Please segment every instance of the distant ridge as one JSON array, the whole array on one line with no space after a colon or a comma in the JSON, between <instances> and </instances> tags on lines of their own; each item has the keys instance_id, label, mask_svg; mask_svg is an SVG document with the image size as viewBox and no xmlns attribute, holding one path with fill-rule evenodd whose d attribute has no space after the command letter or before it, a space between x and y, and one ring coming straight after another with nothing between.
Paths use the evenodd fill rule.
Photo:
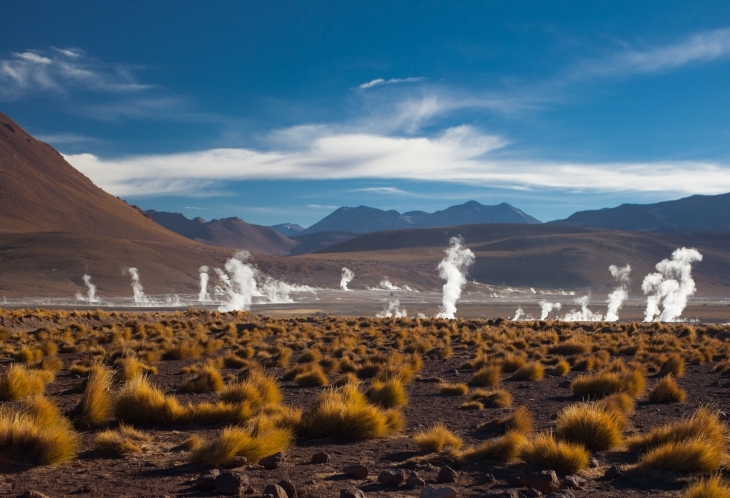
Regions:
<instances>
[{"instance_id":1,"label":"distant ridge","mask_svg":"<svg viewBox=\"0 0 730 498\"><path fill-rule=\"evenodd\" d=\"M366 233L407 228L426 228L443 226L494 223L531 224L540 224L541 222L518 209L506 203L499 204L494 206L486 206L474 201L469 201L464 204L450 207L444 210L431 213L420 211L413 211L402 214L394 210L385 211L365 206L340 208L302 232L301 236L321 232L339 232Z\"/></svg>"},{"instance_id":2,"label":"distant ridge","mask_svg":"<svg viewBox=\"0 0 730 498\"><path fill-rule=\"evenodd\" d=\"M286 223L282 223L268 227L287 237L298 235L305 229L298 224Z\"/></svg>"},{"instance_id":3,"label":"distant ridge","mask_svg":"<svg viewBox=\"0 0 730 498\"><path fill-rule=\"evenodd\" d=\"M576 212L568 218L549 222L549 224L625 230L658 231L694 231L699 230L722 231L730 231L730 193L711 196L695 195L677 200L648 204L624 204L617 207Z\"/></svg>"},{"instance_id":4,"label":"distant ridge","mask_svg":"<svg viewBox=\"0 0 730 498\"><path fill-rule=\"evenodd\" d=\"M286 237L272 228L247 223L236 217L212 220L208 222L198 216L191 220L182 214L147 210L146 213L156 222L168 229L195 241L207 244L265 254L278 255L287 255L298 243Z\"/></svg>"}]
</instances>

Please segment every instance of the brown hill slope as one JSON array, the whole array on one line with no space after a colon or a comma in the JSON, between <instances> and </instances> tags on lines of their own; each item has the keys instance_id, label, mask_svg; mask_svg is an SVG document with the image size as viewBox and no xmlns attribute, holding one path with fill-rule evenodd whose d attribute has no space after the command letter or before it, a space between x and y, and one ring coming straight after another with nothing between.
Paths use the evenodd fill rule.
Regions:
<instances>
[{"instance_id":1,"label":"brown hill slope","mask_svg":"<svg viewBox=\"0 0 730 498\"><path fill-rule=\"evenodd\" d=\"M52 147L33 138L8 117L0 112L0 296L65 296L82 289L82 275L88 272L99 286L99 293L129 294L129 279L121 274L124 267L138 266L147 290L160 293L194 291L197 285L197 268L203 264L220 264L232 251L202 246L167 230L121 200L106 193L67 163Z\"/></svg>"},{"instance_id":2,"label":"brown hill slope","mask_svg":"<svg viewBox=\"0 0 730 498\"><path fill-rule=\"evenodd\" d=\"M730 296L730 235L713 233L698 234L629 232L554 225L519 225L489 224L442 228L401 230L368 234L327 248L305 258L377 263L408 265L423 270L435 267L443 256L450 237L460 235L475 254L476 261L469 271L470 278L482 283L541 288L560 288L568 290L592 290L599 296L616 285L608 270L611 264L622 266L628 263L632 266L632 296L641 296L641 282L646 274L655 271L654 266L662 259L671 257L672 251L680 246L695 247L704 255L704 260L696 264L693 273L698 289L697 296Z\"/></svg>"},{"instance_id":3,"label":"brown hill slope","mask_svg":"<svg viewBox=\"0 0 730 498\"><path fill-rule=\"evenodd\" d=\"M259 253L283 256L290 254L291 250L299 244L297 242L268 227L248 223L236 217L212 220L207 222L201 218L189 219L182 214L149 210L145 213L159 224L174 232L201 243Z\"/></svg>"}]
</instances>

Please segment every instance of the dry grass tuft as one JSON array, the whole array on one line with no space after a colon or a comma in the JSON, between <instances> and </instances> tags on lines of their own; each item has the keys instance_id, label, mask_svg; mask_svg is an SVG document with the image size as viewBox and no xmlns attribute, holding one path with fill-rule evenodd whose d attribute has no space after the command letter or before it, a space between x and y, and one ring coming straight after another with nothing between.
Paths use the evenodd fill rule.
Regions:
<instances>
[{"instance_id":1,"label":"dry grass tuft","mask_svg":"<svg viewBox=\"0 0 730 498\"><path fill-rule=\"evenodd\" d=\"M510 378L510 380L519 381L536 381L544 379L544 366L539 362L530 362L516 370Z\"/></svg>"},{"instance_id":2,"label":"dry grass tuft","mask_svg":"<svg viewBox=\"0 0 730 498\"><path fill-rule=\"evenodd\" d=\"M219 370L212 365L205 365L193 379L191 379L180 386L178 390L180 392L197 393L204 393L217 392L222 390L224 386L224 382Z\"/></svg>"},{"instance_id":3,"label":"dry grass tuft","mask_svg":"<svg viewBox=\"0 0 730 498\"><path fill-rule=\"evenodd\" d=\"M570 372L570 363L564 359L560 359L554 366L549 373L554 376L563 376Z\"/></svg>"},{"instance_id":4,"label":"dry grass tuft","mask_svg":"<svg viewBox=\"0 0 730 498\"><path fill-rule=\"evenodd\" d=\"M492 390L477 389L471 393L470 398L473 401L478 401L483 404L484 407L491 408L503 408L511 406L512 402L512 395L507 391L502 389Z\"/></svg>"},{"instance_id":5,"label":"dry grass tuft","mask_svg":"<svg viewBox=\"0 0 730 498\"><path fill-rule=\"evenodd\" d=\"M676 472L697 472L708 473L717 471L721 465L723 457L722 450L715 442L704 438L695 438L682 441L673 441L656 447L642 456L639 463L640 467Z\"/></svg>"},{"instance_id":6,"label":"dry grass tuft","mask_svg":"<svg viewBox=\"0 0 730 498\"><path fill-rule=\"evenodd\" d=\"M79 445L77 434L72 430L70 422L61 416L59 411L48 400L37 398L30 402L28 409L25 413L19 413L8 410L0 410L0 452L6 457L18 462L28 463L38 465L50 465L60 463L75 458Z\"/></svg>"},{"instance_id":7,"label":"dry grass tuft","mask_svg":"<svg viewBox=\"0 0 730 498\"><path fill-rule=\"evenodd\" d=\"M349 384L335 390L327 390L318 397L313 406L302 415L301 425L304 433L309 436L317 438L326 437L336 437L363 440L384 437L397 432L402 427L403 421L398 412L392 411L385 412L370 404L365 396L360 392L355 385Z\"/></svg>"},{"instance_id":8,"label":"dry grass tuft","mask_svg":"<svg viewBox=\"0 0 730 498\"><path fill-rule=\"evenodd\" d=\"M676 378L682 377L684 374L685 362L683 358L677 354L673 354L665 361L660 370L658 374L661 377L671 375Z\"/></svg>"},{"instance_id":9,"label":"dry grass tuft","mask_svg":"<svg viewBox=\"0 0 730 498\"><path fill-rule=\"evenodd\" d=\"M266 456L285 451L291 443L293 435L289 429L271 429L267 431L255 430L253 428L227 427L215 438L192 451L189 461L202 466L217 466L224 465L235 456L243 456L253 463Z\"/></svg>"},{"instance_id":10,"label":"dry grass tuft","mask_svg":"<svg viewBox=\"0 0 730 498\"><path fill-rule=\"evenodd\" d=\"M463 444L463 440L452 433L444 424L439 423L429 430L424 430L417 433L412 436L413 442L418 446L421 451L428 453L432 453L439 452L445 449L454 450L460 449Z\"/></svg>"},{"instance_id":11,"label":"dry grass tuft","mask_svg":"<svg viewBox=\"0 0 730 498\"><path fill-rule=\"evenodd\" d=\"M77 426L85 428L97 426L106 422L111 416L113 409L113 404L110 390L113 374L109 369L101 366L96 366L93 370L89 378L85 389L80 401L73 411L73 416Z\"/></svg>"},{"instance_id":12,"label":"dry grass tuft","mask_svg":"<svg viewBox=\"0 0 730 498\"><path fill-rule=\"evenodd\" d=\"M150 436L130 426L121 423L116 430L106 430L97 434L95 441L98 449L107 455L117 457L132 453L141 453L144 448L144 444L153 441Z\"/></svg>"},{"instance_id":13,"label":"dry grass tuft","mask_svg":"<svg viewBox=\"0 0 730 498\"><path fill-rule=\"evenodd\" d=\"M644 451L672 442L681 442L693 439L702 439L710 442L717 447L723 449L726 445L726 429L720 418L718 411L705 407L701 407L688 419L654 428L647 434L630 438L626 443L631 451Z\"/></svg>"},{"instance_id":14,"label":"dry grass tuft","mask_svg":"<svg viewBox=\"0 0 730 498\"><path fill-rule=\"evenodd\" d=\"M682 403L685 401L687 393L677 383L672 374L668 374L659 380L650 392L649 397L650 401L654 403Z\"/></svg>"},{"instance_id":15,"label":"dry grass tuft","mask_svg":"<svg viewBox=\"0 0 730 498\"><path fill-rule=\"evenodd\" d=\"M469 386L476 387L494 387L500 382L502 369L500 365L489 365L484 367L483 367L473 374L472 378L469 382Z\"/></svg>"},{"instance_id":16,"label":"dry grass tuft","mask_svg":"<svg viewBox=\"0 0 730 498\"><path fill-rule=\"evenodd\" d=\"M555 470L557 472L561 472L574 474L583 469L588 465L589 455L586 449L580 445L563 441L556 441L554 437L548 433L542 433L529 441L521 448L520 457L526 462L542 468Z\"/></svg>"},{"instance_id":17,"label":"dry grass tuft","mask_svg":"<svg viewBox=\"0 0 730 498\"><path fill-rule=\"evenodd\" d=\"M458 455L459 460L466 461L481 460L505 462L513 461L520 457L522 449L527 443L527 438L522 434L515 432L509 432L499 438L490 440L475 448L471 448L464 451Z\"/></svg>"},{"instance_id":18,"label":"dry grass tuft","mask_svg":"<svg viewBox=\"0 0 730 498\"><path fill-rule=\"evenodd\" d=\"M39 395L43 393L45 382L52 380L52 373L50 379L42 373L47 371L30 370L25 366L17 364L13 364L2 374L0 374L0 401L13 401L18 400L30 395Z\"/></svg>"},{"instance_id":19,"label":"dry grass tuft","mask_svg":"<svg viewBox=\"0 0 730 498\"><path fill-rule=\"evenodd\" d=\"M179 422L185 415L185 410L174 397L168 396L160 389L150 385L145 376L139 376L125 383L117 395L114 408L115 416L122 421L140 425L161 424L169 424Z\"/></svg>"},{"instance_id":20,"label":"dry grass tuft","mask_svg":"<svg viewBox=\"0 0 730 498\"><path fill-rule=\"evenodd\" d=\"M511 414L498 421L499 425L505 428L506 432L514 432L527 435L533 431L534 421L532 415L529 411L526 406L520 406Z\"/></svg>"},{"instance_id":21,"label":"dry grass tuft","mask_svg":"<svg viewBox=\"0 0 730 498\"><path fill-rule=\"evenodd\" d=\"M302 387L320 387L328 384L328 379L322 368L318 365L314 365L298 375L293 379L296 384Z\"/></svg>"},{"instance_id":22,"label":"dry grass tuft","mask_svg":"<svg viewBox=\"0 0 730 498\"><path fill-rule=\"evenodd\" d=\"M269 404L277 404L281 402L283 398L280 388L274 378L260 373L253 373L246 380L227 386L221 395L221 400L231 403L248 403L253 406L257 407Z\"/></svg>"},{"instance_id":23,"label":"dry grass tuft","mask_svg":"<svg viewBox=\"0 0 730 498\"><path fill-rule=\"evenodd\" d=\"M686 489L682 497L685 498L730 498L730 484L718 475L714 475L707 478L701 479L696 482Z\"/></svg>"},{"instance_id":24,"label":"dry grass tuft","mask_svg":"<svg viewBox=\"0 0 730 498\"><path fill-rule=\"evenodd\" d=\"M634 371L630 371L625 373L605 372L600 372L595 374L582 376L575 379L571 385L571 389L574 395L589 399L597 399L619 393L625 393L637 399L643 393L645 386L645 378L640 372Z\"/></svg>"},{"instance_id":25,"label":"dry grass tuft","mask_svg":"<svg viewBox=\"0 0 730 498\"><path fill-rule=\"evenodd\" d=\"M580 444L592 451L604 451L617 447L622 441L622 431L623 419L614 413L599 408L592 404L581 403L568 406L559 413L556 424L556 432L559 438L568 442Z\"/></svg>"},{"instance_id":26,"label":"dry grass tuft","mask_svg":"<svg viewBox=\"0 0 730 498\"><path fill-rule=\"evenodd\" d=\"M442 383L438 385L438 390L439 394L447 396L462 396L468 394L468 386L463 383Z\"/></svg>"},{"instance_id":27,"label":"dry grass tuft","mask_svg":"<svg viewBox=\"0 0 730 498\"><path fill-rule=\"evenodd\" d=\"M366 394L368 398L372 403L385 408L397 408L406 405L408 401L404 385L397 379L392 379L385 382L374 381Z\"/></svg>"}]
</instances>

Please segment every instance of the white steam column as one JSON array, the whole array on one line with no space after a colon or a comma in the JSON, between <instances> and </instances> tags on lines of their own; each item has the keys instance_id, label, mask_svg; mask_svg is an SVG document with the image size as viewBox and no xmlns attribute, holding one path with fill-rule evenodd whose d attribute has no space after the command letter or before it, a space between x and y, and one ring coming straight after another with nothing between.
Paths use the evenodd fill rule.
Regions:
<instances>
[{"instance_id":1,"label":"white steam column","mask_svg":"<svg viewBox=\"0 0 730 498\"><path fill-rule=\"evenodd\" d=\"M343 266L342 271L342 275L340 285L341 289L345 291L352 291L348 287L349 282L353 280L355 275L353 271Z\"/></svg>"},{"instance_id":2,"label":"white steam column","mask_svg":"<svg viewBox=\"0 0 730 498\"><path fill-rule=\"evenodd\" d=\"M607 300L608 308L605 319L607 321L614 322L618 320L619 318L618 312L622 306L624 301L628 298L628 288L630 281L631 266L627 264L624 268L620 268L615 265L610 265L609 270L610 272L620 285L613 290L609 295Z\"/></svg>"},{"instance_id":3,"label":"white steam column","mask_svg":"<svg viewBox=\"0 0 730 498\"><path fill-rule=\"evenodd\" d=\"M463 241L460 236L450 238L450 246L446 251L446 257L442 260L438 266L440 277L447 281L443 286L443 292L442 305L439 312L435 317L442 318L453 319L457 310L455 305L461 295L462 289L466 282L465 271L474 262L475 258L473 253L470 249L462 247Z\"/></svg>"},{"instance_id":4,"label":"white steam column","mask_svg":"<svg viewBox=\"0 0 730 498\"><path fill-rule=\"evenodd\" d=\"M658 272L647 275L642 284L642 290L647 297L647 307L645 313L645 322L657 321L668 322L677 321L686 307L689 296L693 295L696 290L695 283L691 275L692 263L702 261L703 257L695 248L681 248L675 250L672 255L672 260L664 259L655 266ZM659 306L663 305L663 309L660 313Z\"/></svg>"}]
</instances>

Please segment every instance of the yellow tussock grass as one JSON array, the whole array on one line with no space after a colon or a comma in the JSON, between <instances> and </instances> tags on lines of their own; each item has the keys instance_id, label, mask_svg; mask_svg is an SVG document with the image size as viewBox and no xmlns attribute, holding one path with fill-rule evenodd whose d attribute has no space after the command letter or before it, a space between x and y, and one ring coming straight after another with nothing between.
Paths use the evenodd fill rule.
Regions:
<instances>
[{"instance_id":1,"label":"yellow tussock grass","mask_svg":"<svg viewBox=\"0 0 730 498\"><path fill-rule=\"evenodd\" d=\"M564 408L558 415L556 426L556 433L560 439L573 443L581 444L590 451L603 451L611 449L621 444L622 440L622 418L614 413L599 408L592 404L578 403Z\"/></svg>"},{"instance_id":2,"label":"yellow tussock grass","mask_svg":"<svg viewBox=\"0 0 730 498\"><path fill-rule=\"evenodd\" d=\"M542 433L531 439L526 444L522 446L520 453L520 457L526 462L542 468L556 470L554 471L574 474L585 468L588 464L589 456L588 451L582 446L577 444L556 440L550 433Z\"/></svg>"},{"instance_id":3,"label":"yellow tussock grass","mask_svg":"<svg viewBox=\"0 0 730 498\"><path fill-rule=\"evenodd\" d=\"M455 435L442 423L438 423L429 430L420 431L412 436L413 442L418 446L421 451L428 453L432 453L439 452L445 449L454 450L460 449L463 444L462 439Z\"/></svg>"},{"instance_id":4,"label":"yellow tussock grass","mask_svg":"<svg viewBox=\"0 0 730 498\"><path fill-rule=\"evenodd\" d=\"M681 496L684 498L730 498L730 483L723 479L718 475L714 475L707 478L700 479L688 487Z\"/></svg>"},{"instance_id":5,"label":"yellow tussock grass","mask_svg":"<svg viewBox=\"0 0 730 498\"><path fill-rule=\"evenodd\" d=\"M478 447L468 449L458 454L458 459L463 461L484 460L490 461L509 462L518 459L521 453L522 449L527 443L527 438L522 434L515 432L508 432L502 437L486 441Z\"/></svg>"},{"instance_id":6,"label":"yellow tussock grass","mask_svg":"<svg viewBox=\"0 0 730 498\"><path fill-rule=\"evenodd\" d=\"M649 395L650 401L654 403L682 403L685 401L687 392L679 386L672 374L668 374L659 380L652 389Z\"/></svg>"},{"instance_id":7,"label":"yellow tussock grass","mask_svg":"<svg viewBox=\"0 0 730 498\"><path fill-rule=\"evenodd\" d=\"M132 453L142 453L146 443L151 443L152 437L128 425L120 424L116 430L106 430L97 434L95 438L95 442L98 449L103 453L112 456L121 456Z\"/></svg>"},{"instance_id":8,"label":"yellow tussock grass","mask_svg":"<svg viewBox=\"0 0 730 498\"><path fill-rule=\"evenodd\" d=\"M706 407L700 407L689 419L653 428L649 433L627 439L627 445L631 451L644 451L671 442L680 442L692 439L703 439L722 449L726 446L726 429L717 411Z\"/></svg>"},{"instance_id":9,"label":"yellow tussock grass","mask_svg":"<svg viewBox=\"0 0 730 498\"><path fill-rule=\"evenodd\" d=\"M89 377L86 387L80 401L73 411L73 416L78 427L92 427L100 425L106 422L111 416L113 409L113 403L110 391L110 387L113 375L109 369L101 366L96 366Z\"/></svg>"},{"instance_id":10,"label":"yellow tussock grass","mask_svg":"<svg viewBox=\"0 0 730 498\"><path fill-rule=\"evenodd\" d=\"M676 472L697 472L708 473L717 471L722 463L723 456L721 448L711 440L699 437L682 441L674 441L655 447L641 457L639 463L640 467Z\"/></svg>"}]
</instances>

